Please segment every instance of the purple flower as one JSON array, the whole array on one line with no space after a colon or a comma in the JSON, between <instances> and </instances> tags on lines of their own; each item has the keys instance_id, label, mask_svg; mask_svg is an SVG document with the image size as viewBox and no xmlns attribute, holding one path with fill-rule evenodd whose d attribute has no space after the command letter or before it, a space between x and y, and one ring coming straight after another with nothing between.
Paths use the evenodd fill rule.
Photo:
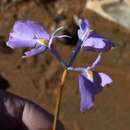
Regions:
<instances>
[{"instance_id":1,"label":"purple flower","mask_svg":"<svg viewBox=\"0 0 130 130\"><path fill-rule=\"evenodd\" d=\"M89 109L94 105L95 95L102 91L103 87L106 85L111 83L112 81L112 80L107 74L100 72L100 73L87 69L83 69L83 70L80 76L79 77L79 88L81 97L80 110L82 112L83 112L88 109Z\"/></svg>"},{"instance_id":2,"label":"purple flower","mask_svg":"<svg viewBox=\"0 0 130 130\"><path fill-rule=\"evenodd\" d=\"M52 42L54 38L57 38L68 37L70 36L62 35L56 35L56 32L60 31L63 27L59 28L51 35L40 25L35 23L31 21L16 21L14 25L13 29L9 36L9 40L7 42L7 46L8 46L14 49L15 48L30 48L32 49L26 52L25 52L23 57L30 57L41 53L51 48Z\"/></svg>"},{"instance_id":3,"label":"purple flower","mask_svg":"<svg viewBox=\"0 0 130 130\"><path fill-rule=\"evenodd\" d=\"M81 72L80 76L79 77L79 88L81 100L80 107L80 111L83 112L86 110L90 109L94 104L95 96L97 94L102 91L103 87L107 85L108 84L112 83L112 79L106 74L101 72L96 72L93 70L100 61L101 57L101 53L100 53L97 58L91 66L86 68L75 68L71 67L67 69L74 71Z\"/></svg>"},{"instance_id":4,"label":"purple flower","mask_svg":"<svg viewBox=\"0 0 130 130\"><path fill-rule=\"evenodd\" d=\"M83 21L84 20L81 20L79 21L79 25L80 29L78 30L78 34L79 40L80 38L83 42L81 48L83 48L89 51L105 52L110 50L114 47L116 46L109 40L97 34L90 29L90 24L88 20L87 19Z\"/></svg>"}]
</instances>

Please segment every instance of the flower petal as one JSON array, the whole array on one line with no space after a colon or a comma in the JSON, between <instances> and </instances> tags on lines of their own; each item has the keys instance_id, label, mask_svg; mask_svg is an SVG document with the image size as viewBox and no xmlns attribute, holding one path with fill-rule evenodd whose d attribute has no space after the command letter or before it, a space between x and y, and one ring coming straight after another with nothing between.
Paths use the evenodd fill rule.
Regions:
<instances>
[{"instance_id":1,"label":"flower petal","mask_svg":"<svg viewBox=\"0 0 130 130\"><path fill-rule=\"evenodd\" d=\"M48 40L49 39L49 35L47 31L40 25L32 21L28 21L30 20L26 21L16 21L13 28L13 32L19 33L21 35L22 33L23 37L27 38L31 39L29 38L34 38L36 36L40 39Z\"/></svg>"},{"instance_id":2,"label":"flower petal","mask_svg":"<svg viewBox=\"0 0 130 130\"><path fill-rule=\"evenodd\" d=\"M84 20L80 19L79 25L81 30L86 30L86 28L90 28L90 24L88 20L86 19Z\"/></svg>"},{"instance_id":3,"label":"flower petal","mask_svg":"<svg viewBox=\"0 0 130 130\"><path fill-rule=\"evenodd\" d=\"M101 54L103 53L99 53L96 59L89 68L91 70L93 70L96 66L96 65L100 63L101 59Z\"/></svg>"},{"instance_id":4,"label":"flower petal","mask_svg":"<svg viewBox=\"0 0 130 130\"><path fill-rule=\"evenodd\" d=\"M80 29L78 29L78 35L79 39L81 39L83 41L87 39L89 35L90 31L90 24L88 20L87 19L83 21L83 20L80 19L79 24Z\"/></svg>"},{"instance_id":5,"label":"flower petal","mask_svg":"<svg viewBox=\"0 0 130 130\"><path fill-rule=\"evenodd\" d=\"M45 46L40 46L36 48L34 48L31 50L24 53L25 55L24 54L23 58L29 57L40 54L41 53L47 50L47 47Z\"/></svg>"},{"instance_id":6,"label":"flower petal","mask_svg":"<svg viewBox=\"0 0 130 130\"><path fill-rule=\"evenodd\" d=\"M31 48L35 46L36 45L36 41L32 39L33 40L21 40L14 38L11 39L11 37L6 43L8 47L13 48L11 49L18 48L29 48L27 47Z\"/></svg>"},{"instance_id":7,"label":"flower petal","mask_svg":"<svg viewBox=\"0 0 130 130\"><path fill-rule=\"evenodd\" d=\"M101 49L105 47L105 43L104 43L103 39L90 37L91 38L89 38L85 41L83 42L82 47L84 47L89 50L93 49L97 49L97 50Z\"/></svg>"},{"instance_id":8,"label":"flower petal","mask_svg":"<svg viewBox=\"0 0 130 130\"><path fill-rule=\"evenodd\" d=\"M103 73L97 73L100 75L101 81L101 86L103 87L107 85L108 84L112 83L112 80L107 74Z\"/></svg>"},{"instance_id":9,"label":"flower petal","mask_svg":"<svg viewBox=\"0 0 130 130\"><path fill-rule=\"evenodd\" d=\"M88 72L91 70L87 71L86 69L84 69L81 75L85 77L87 83L85 84L91 84L87 86L91 86L93 87L88 87L89 91L94 94L97 94L102 91L101 80L100 75L96 72L92 71L90 72L92 73L90 78L90 75L88 75ZM92 77L93 77L93 81L89 79L91 78Z\"/></svg>"},{"instance_id":10,"label":"flower petal","mask_svg":"<svg viewBox=\"0 0 130 130\"><path fill-rule=\"evenodd\" d=\"M114 47L115 47L113 43L109 40L100 36L95 33L91 33L91 35L83 42L82 47L83 48L84 48L89 51L90 51L105 52L110 50Z\"/></svg>"},{"instance_id":11,"label":"flower petal","mask_svg":"<svg viewBox=\"0 0 130 130\"><path fill-rule=\"evenodd\" d=\"M79 77L79 87L81 99L80 107L80 111L83 112L86 110L90 109L94 104L94 95L89 91L88 87L93 87L91 85L93 84L87 84L87 80L81 75Z\"/></svg>"},{"instance_id":12,"label":"flower petal","mask_svg":"<svg viewBox=\"0 0 130 130\"><path fill-rule=\"evenodd\" d=\"M81 98L81 103L80 108L81 112L83 112L88 109L92 107L94 105L95 95L101 92L103 88L106 84L108 84L112 82L112 79L107 75L103 73L98 73L90 70L84 69L79 77L79 86L81 87L79 87ZM93 77L93 80L90 80L90 78L88 74L89 71L91 71L91 77Z\"/></svg>"},{"instance_id":13,"label":"flower petal","mask_svg":"<svg viewBox=\"0 0 130 130\"><path fill-rule=\"evenodd\" d=\"M39 38L40 39L49 40L49 36L50 37L46 30L42 28L43 27L31 21L16 21L13 28L12 32L10 34L9 39L7 43L7 47L8 46L12 48L19 48L23 47L21 48L28 47L34 47L36 43L35 40L35 39Z\"/></svg>"}]
</instances>

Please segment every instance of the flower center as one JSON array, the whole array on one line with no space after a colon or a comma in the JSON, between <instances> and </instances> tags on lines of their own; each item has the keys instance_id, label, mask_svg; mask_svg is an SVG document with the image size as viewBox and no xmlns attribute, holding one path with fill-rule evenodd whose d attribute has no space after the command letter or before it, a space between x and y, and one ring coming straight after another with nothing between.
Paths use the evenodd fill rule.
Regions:
<instances>
[{"instance_id":1,"label":"flower center","mask_svg":"<svg viewBox=\"0 0 130 130\"><path fill-rule=\"evenodd\" d=\"M36 40L41 44L45 46L48 46L49 42L48 40L40 39Z\"/></svg>"},{"instance_id":2,"label":"flower center","mask_svg":"<svg viewBox=\"0 0 130 130\"><path fill-rule=\"evenodd\" d=\"M88 69L87 73L88 78L92 83L94 80L93 72L89 70Z\"/></svg>"}]
</instances>

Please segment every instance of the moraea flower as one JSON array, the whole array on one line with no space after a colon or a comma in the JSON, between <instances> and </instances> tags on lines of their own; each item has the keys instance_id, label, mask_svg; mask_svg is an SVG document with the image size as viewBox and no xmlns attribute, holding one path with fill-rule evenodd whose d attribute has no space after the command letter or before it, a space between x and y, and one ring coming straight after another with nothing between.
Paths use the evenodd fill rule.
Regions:
<instances>
[{"instance_id":1,"label":"moraea flower","mask_svg":"<svg viewBox=\"0 0 130 130\"><path fill-rule=\"evenodd\" d=\"M81 100L80 107L80 111L83 112L86 110L90 109L94 104L95 99L95 95L101 92L104 86L106 86L108 84L112 83L112 79L106 74L101 72L96 72L93 70L95 66L99 63L101 58L101 54L99 54L96 60L90 67L84 68L74 68L70 67L69 70L73 70L76 71L81 72L80 76L79 77L79 88Z\"/></svg>"},{"instance_id":2,"label":"moraea flower","mask_svg":"<svg viewBox=\"0 0 130 130\"><path fill-rule=\"evenodd\" d=\"M80 38L83 42L81 46L81 48L84 48L89 51L93 51L104 52L111 50L114 46L115 47L113 43L109 40L97 34L90 29L90 24L88 20L87 19L83 21L84 20L81 20L79 21L79 25L80 29L78 30L78 34L79 40Z\"/></svg>"},{"instance_id":3,"label":"moraea flower","mask_svg":"<svg viewBox=\"0 0 130 130\"><path fill-rule=\"evenodd\" d=\"M55 34L63 28L64 27L59 28L51 35L40 25L35 23L31 21L19 21L15 22L12 32L10 33L9 40L7 42L7 46L11 47L12 48L31 48L31 50L26 52L25 52L23 57L30 57L41 53L51 48L52 42L54 38L57 38L68 37L70 36L62 35L57 35Z\"/></svg>"},{"instance_id":4,"label":"moraea flower","mask_svg":"<svg viewBox=\"0 0 130 130\"><path fill-rule=\"evenodd\" d=\"M88 69L83 69L81 75L79 77L79 87L81 98L80 111L83 112L88 109L89 109L94 105L95 95L102 91L103 87L106 85L111 83L112 81L112 80L107 74L100 72L99 73Z\"/></svg>"}]
</instances>

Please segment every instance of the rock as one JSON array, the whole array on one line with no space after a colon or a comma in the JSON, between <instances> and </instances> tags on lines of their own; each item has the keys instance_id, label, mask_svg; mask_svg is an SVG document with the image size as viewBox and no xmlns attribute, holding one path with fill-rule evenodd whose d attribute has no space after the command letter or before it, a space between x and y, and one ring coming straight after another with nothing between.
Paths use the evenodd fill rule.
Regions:
<instances>
[{"instance_id":1,"label":"rock","mask_svg":"<svg viewBox=\"0 0 130 130\"><path fill-rule=\"evenodd\" d=\"M88 0L86 3L86 8L91 10L99 14L103 17L107 19L115 22L118 23L123 26L129 29L130 31L130 19L129 21L130 17L130 1L128 0L92 0L94 1Z\"/></svg>"}]
</instances>

